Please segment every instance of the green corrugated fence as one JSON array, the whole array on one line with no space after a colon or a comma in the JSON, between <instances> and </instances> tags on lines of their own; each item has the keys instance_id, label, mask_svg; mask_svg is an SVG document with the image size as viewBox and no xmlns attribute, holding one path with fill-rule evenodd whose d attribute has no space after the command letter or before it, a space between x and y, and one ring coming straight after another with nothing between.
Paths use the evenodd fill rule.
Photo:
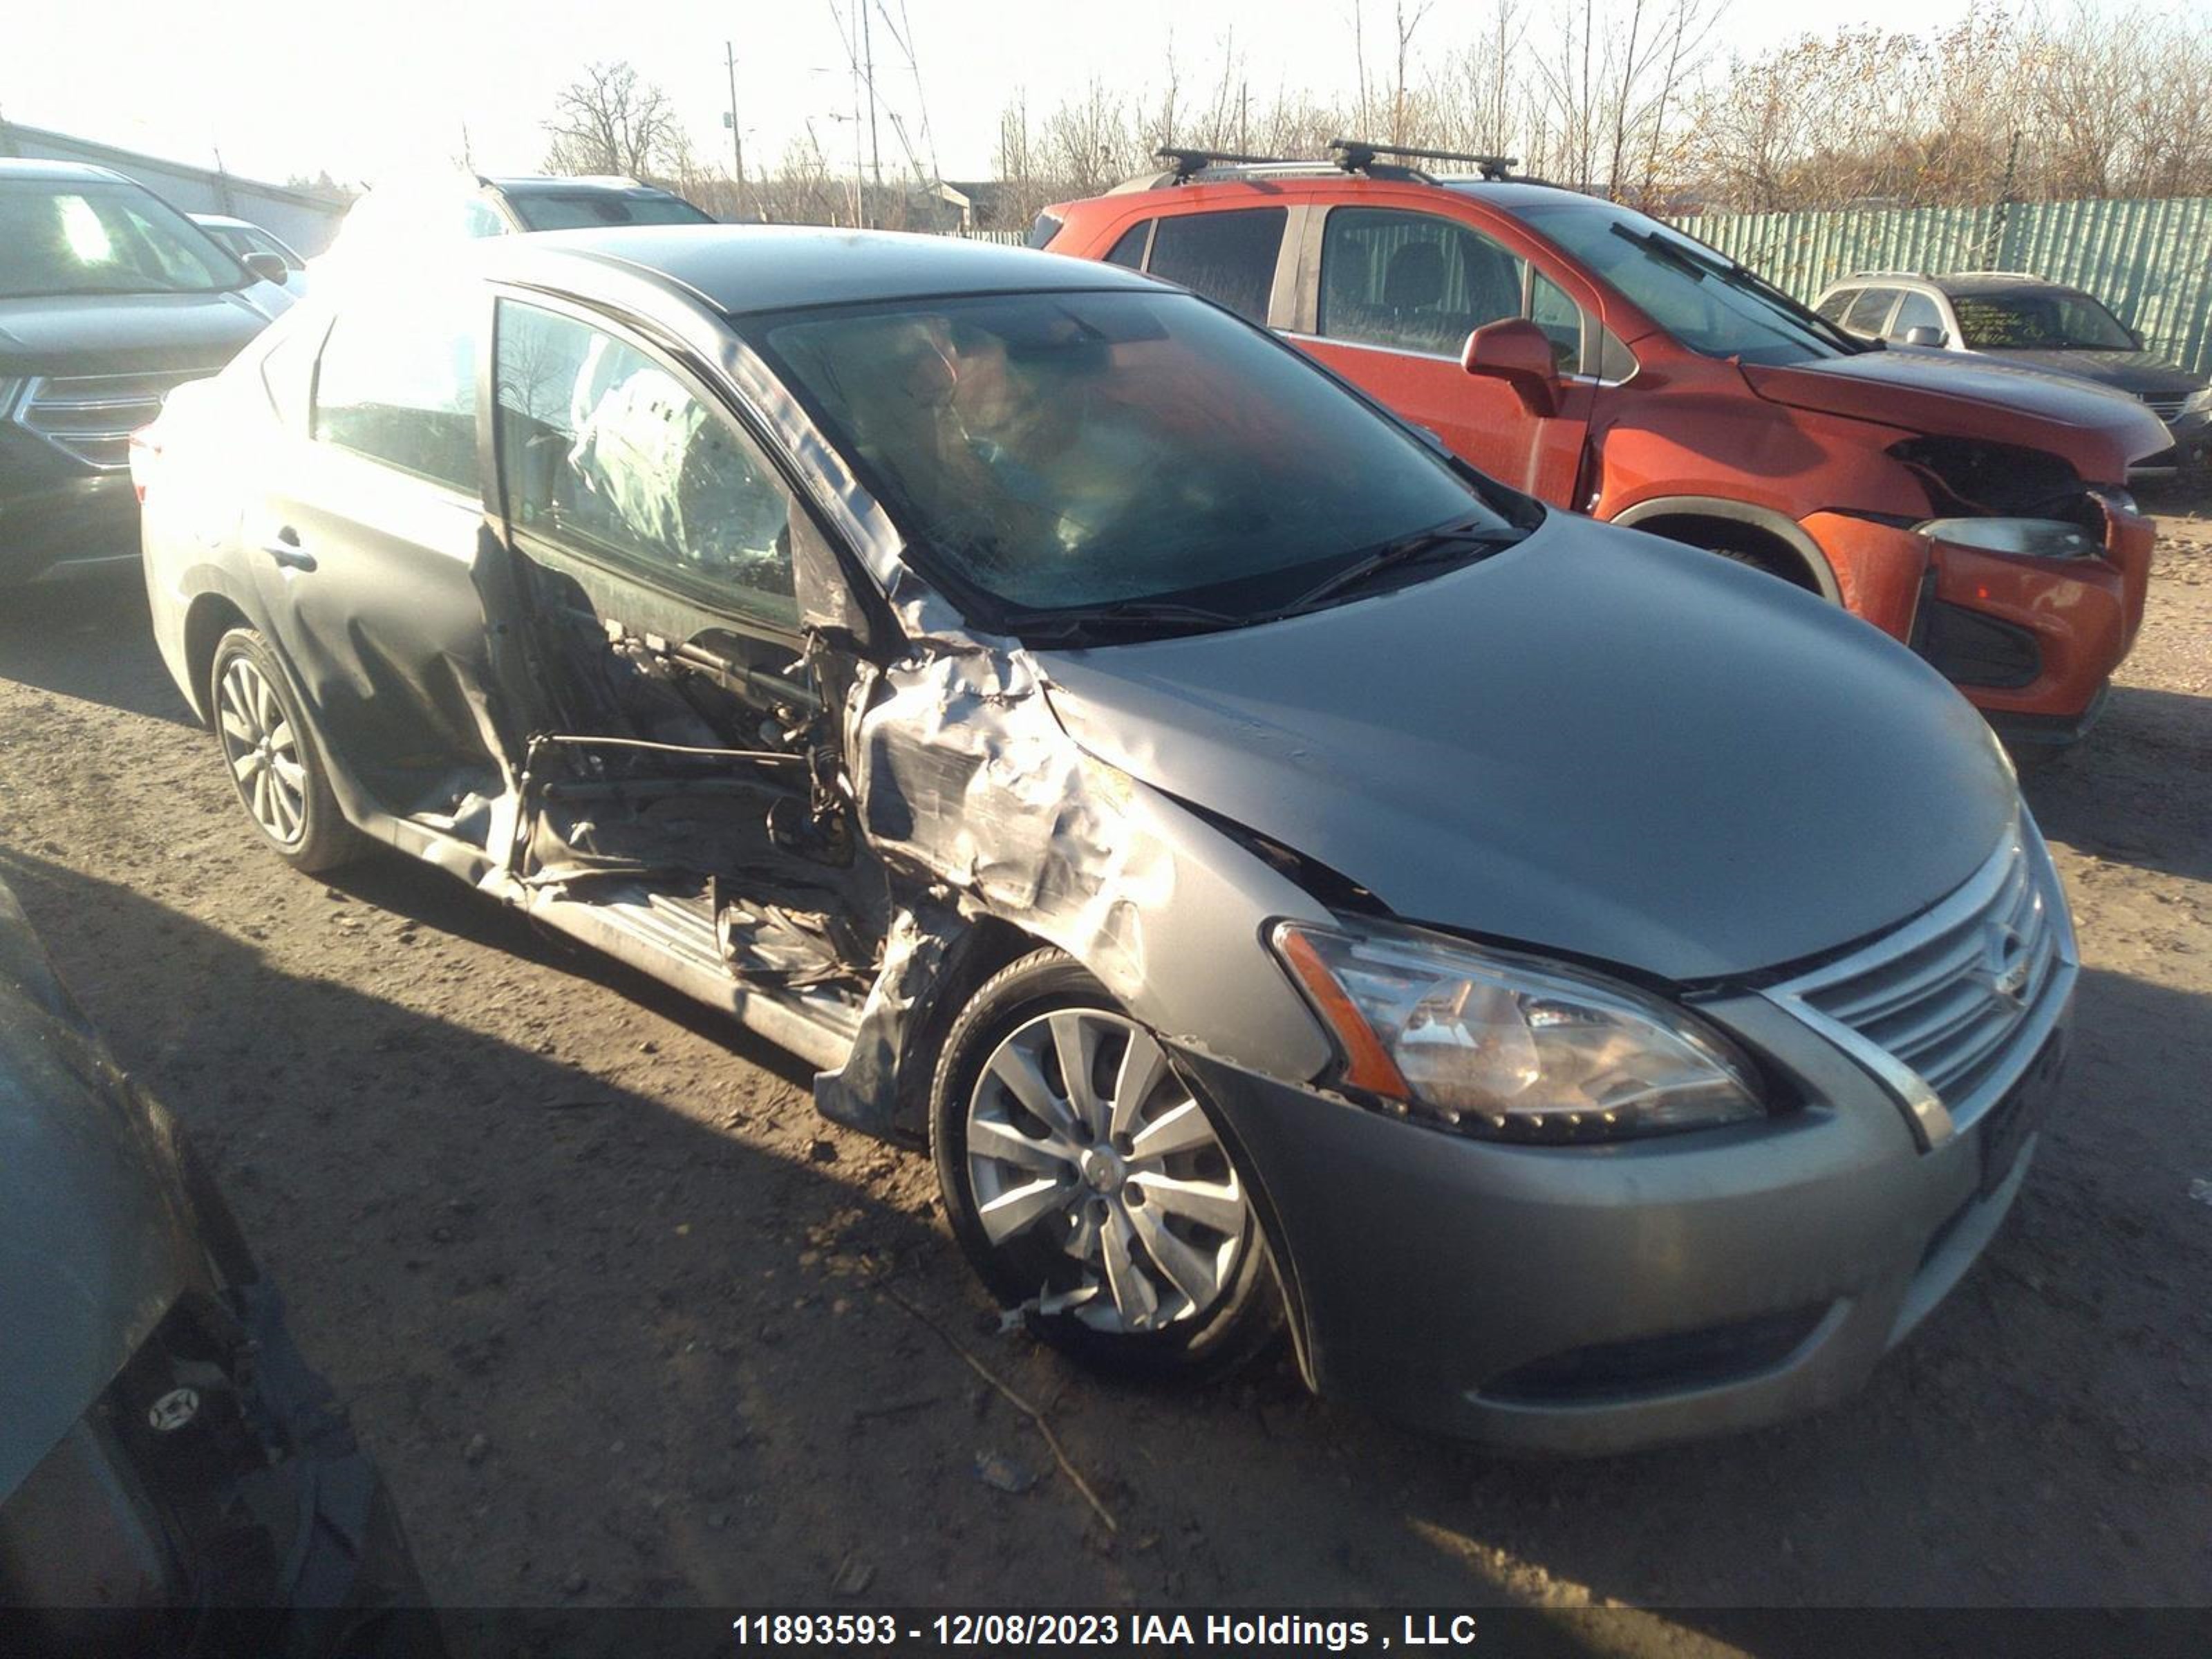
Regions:
<instances>
[{"instance_id":1,"label":"green corrugated fence","mask_svg":"<svg viewBox=\"0 0 2212 1659\"><path fill-rule=\"evenodd\" d=\"M2097 199L1984 206L1692 216L1674 222L1809 303L1831 280L1860 270L1939 271L1985 269L2028 271L2092 292L2144 334L2149 347L2196 373L2212 375L2212 198L2141 200Z\"/></svg>"}]
</instances>

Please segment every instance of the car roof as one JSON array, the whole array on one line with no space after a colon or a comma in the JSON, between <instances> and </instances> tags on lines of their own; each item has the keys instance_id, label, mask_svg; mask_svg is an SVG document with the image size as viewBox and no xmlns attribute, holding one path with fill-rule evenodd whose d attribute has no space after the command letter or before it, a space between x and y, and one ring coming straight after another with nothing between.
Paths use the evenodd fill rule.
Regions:
<instances>
[{"instance_id":1,"label":"car roof","mask_svg":"<svg viewBox=\"0 0 2212 1659\"><path fill-rule=\"evenodd\" d=\"M2080 293L2069 285L2033 273L2005 271L1968 271L1945 273L1881 270L1857 272L1834 279L1827 284L1824 293L1845 287L1893 286L1914 284L1933 289L1947 296L1965 297L2002 292L2042 289Z\"/></svg>"},{"instance_id":2,"label":"car roof","mask_svg":"<svg viewBox=\"0 0 2212 1659\"><path fill-rule=\"evenodd\" d=\"M134 182L120 173L98 165L74 161L34 158L0 157L0 179L61 180L127 184Z\"/></svg>"},{"instance_id":3,"label":"car roof","mask_svg":"<svg viewBox=\"0 0 2212 1659\"><path fill-rule=\"evenodd\" d=\"M556 287L590 288L593 267L620 267L652 275L727 315L900 299L1058 289L1160 289L1152 280L1109 264L954 237L789 226L701 225L595 228L484 240L488 273Z\"/></svg>"},{"instance_id":4,"label":"car roof","mask_svg":"<svg viewBox=\"0 0 2212 1659\"><path fill-rule=\"evenodd\" d=\"M672 193L628 177L599 175L483 177L480 184L510 195L530 195L611 192L629 195L665 196Z\"/></svg>"},{"instance_id":5,"label":"car roof","mask_svg":"<svg viewBox=\"0 0 2212 1659\"><path fill-rule=\"evenodd\" d=\"M1246 185L1273 197L1290 193L1335 197L1413 189L1437 189L1512 210L1516 208L1563 202L1587 202L1595 206L1607 205L1600 198L1569 188L1535 179L1492 179L1468 174L1419 177L1397 175L1374 176L1348 172L1331 162L1289 162L1206 168L1177 183L1171 173L1129 179L1090 201L1113 199L1117 207L1127 207L1128 197L1158 197L1166 200L1182 199L1189 190Z\"/></svg>"}]
</instances>

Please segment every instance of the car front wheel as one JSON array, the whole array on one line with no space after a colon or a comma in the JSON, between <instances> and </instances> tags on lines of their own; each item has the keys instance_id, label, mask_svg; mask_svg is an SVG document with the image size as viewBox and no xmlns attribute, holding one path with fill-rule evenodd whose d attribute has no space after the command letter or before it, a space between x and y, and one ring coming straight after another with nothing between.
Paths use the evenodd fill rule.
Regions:
<instances>
[{"instance_id":1,"label":"car front wheel","mask_svg":"<svg viewBox=\"0 0 2212 1659\"><path fill-rule=\"evenodd\" d=\"M219 641L210 668L210 687L216 732L231 779L248 817L263 837L294 866L310 872L330 870L358 856L364 844L357 830L344 818L332 794L312 733L301 716L286 678L264 637L252 629L238 627Z\"/></svg>"},{"instance_id":2,"label":"car front wheel","mask_svg":"<svg viewBox=\"0 0 2212 1659\"><path fill-rule=\"evenodd\" d=\"M1073 959L1049 949L1024 957L987 981L952 1024L937 1068L932 1099L933 1148L952 1229L981 1277L1003 1302L1024 1308L1037 1334L1094 1365L1127 1375L1192 1379L1224 1374L1261 1349L1280 1324L1280 1301L1251 1198L1206 1103L1175 1070L1159 1042Z\"/></svg>"}]
</instances>

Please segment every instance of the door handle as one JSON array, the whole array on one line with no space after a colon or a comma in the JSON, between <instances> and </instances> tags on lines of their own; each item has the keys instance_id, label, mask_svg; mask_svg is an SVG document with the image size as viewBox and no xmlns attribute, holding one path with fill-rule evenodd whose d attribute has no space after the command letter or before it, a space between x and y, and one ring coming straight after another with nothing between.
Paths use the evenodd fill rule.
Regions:
<instances>
[{"instance_id":1,"label":"door handle","mask_svg":"<svg viewBox=\"0 0 2212 1659\"><path fill-rule=\"evenodd\" d=\"M289 526L278 530L274 539L264 544L263 550L281 566L306 572L313 571L317 567L316 558L301 547L297 532Z\"/></svg>"}]
</instances>

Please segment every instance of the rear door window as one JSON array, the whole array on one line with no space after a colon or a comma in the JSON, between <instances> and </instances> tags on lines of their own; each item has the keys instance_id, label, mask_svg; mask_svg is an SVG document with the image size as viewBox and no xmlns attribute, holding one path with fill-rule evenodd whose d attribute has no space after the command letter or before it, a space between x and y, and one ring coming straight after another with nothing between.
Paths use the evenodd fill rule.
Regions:
<instances>
[{"instance_id":1,"label":"rear door window","mask_svg":"<svg viewBox=\"0 0 2212 1659\"><path fill-rule=\"evenodd\" d=\"M638 348L580 319L504 300L498 307L495 355L501 481L509 518L516 526L563 544L594 560L787 628L796 624L790 536L793 501L773 466L721 410L708 404L674 370Z\"/></svg>"},{"instance_id":2,"label":"rear door window","mask_svg":"<svg viewBox=\"0 0 2212 1659\"><path fill-rule=\"evenodd\" d=\"M1863 290L1856 287L1839 289L1823 299L1816 307L1817 313L1826 320L1840 325L1850 306Z\"/></svg>"},{"instance_id":3,"label":"rear door window","mask_svg":"<svg viewBox=\"0 0 2212 1659\"><path fill-rule=\"evenodd\" d=\"M1317 330L1322 337L1436 356L1457 356L1472 331L1488 323L1522 316L1523 262L1492 240L1455 221L1431 215L1384 209L1340 208L1329 212L1323 234ZM1572 306L1563 293L1547 308L1554 328L1565 329L1559 305Z\"/></svg>"},{"instance_id":4,"label":"rear door window","mask_svg":"<svg viewBox=\"0 0 2212 1659\"><path fill-rule=\"evenodd\" d=\"M1271 208L1184 215L1159 220L1147 269L1152 274L1182 284L1255 323L1265 324L1287 219L1286 209Z\"/></svg>"},{"instance_id":5,"label":"rear door window","mask_svg":"<svg viewBox=\"0 0 2212 1659\"><path fill-rule=\"evenodd\" d=\"M474 495L479 489L476 413L477 295L462 289L450 294L367 301L343 311L332 325L318 363L313 392L313 436L317 440Z\"/></svg>"}]
</instances>

